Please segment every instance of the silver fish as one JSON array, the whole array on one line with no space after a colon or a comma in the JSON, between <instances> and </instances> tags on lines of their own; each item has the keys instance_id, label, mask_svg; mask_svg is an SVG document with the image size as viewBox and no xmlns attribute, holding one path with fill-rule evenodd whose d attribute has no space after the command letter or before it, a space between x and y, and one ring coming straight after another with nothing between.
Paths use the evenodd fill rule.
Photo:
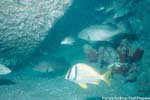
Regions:
<instances>
[{"instance_id":1,"label":"silver fish","mask_svg":"<svg viewBox=\"0 0 150 100\"><path fill-rule=\"evenodd\" d=\"M5 75L11 73L11 70L5 66L1 64L0 65L0 75Z\"/></svg>"},{"instance_id":2,"label":"silver fish","mask_svg":"<svg viewBox=\"0 0 150 100\"><path fill-rule=\"evenodd\" d=\"M73 45L75 41L73 37L67 36L69 37L66 37L62 40L60 44L65 45Z\"/></svg>"},{"instance_id":3,"label":"silver fish","mask_svg":"<svg viewBox=\"0 0 150 100\"><path fill-rule=\"evenodd\" d=\"M116 27L118 26L114 27L110 25L93 25L91 26L90 26L84 29L79 33L78 37L81 39L93 42L100 41L107 41L111 40L112 37L120 33L123 33L124 31L124 29L120 28Z\"/></svg>"}]
</instances>

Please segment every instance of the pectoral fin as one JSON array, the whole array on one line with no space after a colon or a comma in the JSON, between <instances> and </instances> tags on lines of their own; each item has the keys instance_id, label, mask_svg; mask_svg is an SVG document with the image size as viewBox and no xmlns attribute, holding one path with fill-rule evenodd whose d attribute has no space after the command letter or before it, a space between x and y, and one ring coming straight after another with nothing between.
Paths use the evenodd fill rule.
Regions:
<instances>
[{"instance_id":1,"label":"pectoral fin","mask_svg":"<svg viewBox=\"0 0 150 100\"><path fill-rule=\"evenodd\" d=\"M87 88L87 84L83 83L79 83L79 86L85 89Z\"/></svg>"}]
</instances>

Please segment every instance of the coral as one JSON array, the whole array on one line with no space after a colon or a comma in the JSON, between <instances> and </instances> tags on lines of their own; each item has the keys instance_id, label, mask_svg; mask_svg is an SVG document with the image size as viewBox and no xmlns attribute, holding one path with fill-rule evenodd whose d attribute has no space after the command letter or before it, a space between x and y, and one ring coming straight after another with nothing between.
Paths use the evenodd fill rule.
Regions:
<instances>
[{"instance_id":1,"label":"coral","mask_svg":"<svg viewBox=\"0 0 150 100\"><path fill-rule=\"evenodd\" d=\"M117 63L110 64L108 68L111 69L112 69L112 75L114 75L118 74L124 76L124 82L126 83L131 82L129 83L133 82L136 82L137 78L138 68L137 69L137 64L136 63L128 64L130 63L125 63L115 62Z\"/></svg>"},{"instance_id":2,"label":"coral","mask_svg":"<svg viewBox=\"0 0 150 100\"><path fill-rule=\"evenodd\" d=\"M83 48L84 48L84 53L85 53L87 58L89 62L97 62L99 57L99 54L91 45L85 44Z\"/></svg>"},{"instance_id":3,"label":"coral","mask_svg":"<svg viewBox=\"0 0 150 100\"><path fill-rule=\"evenodd\" d=\"M15 65L20 62L21 62L34 51L37 46L41 43L47 35L49 30L58 19L59 17L63 15L66 9L70 6L72 1L70 0L21 0L1 0L0 3L0 30L0 63L7 65Z\"/></svg>"},{"instance_id":4,"label":"coral","mask_svg":"<svg viewBox=\"0 0 150 100\"><path fill-rule=\"evenodd\" d=\"M128 60L129 48L130 48L128 44L128 40L124 39L120 42L120 44L117 48L117 53L119 54L120 60L122 63L126 63Z\"/></svg>"},{"instance_id":5,"label":"coral","mask_svg":"<svg viewBox=\"0 0 150 100\"><path fill-rule=\"evenodd\" d=\"M113 48L109 47L100 47L99 50L99 54L100 54L98 62L100 65L98 65L102 68L104 66L109 66L107 65L111 64L115 62L119 62L119 57L115 50Z\"/></svg>"},{"instance_id":6,"label":"coral","mask_svg":"<svg viewBox=\"0 0 150 100\"><path fill-rule=\"evenodd\" d=\"M120 58L120 62L121 62L123 66L119 67L114 67L113 72L115 73L119 73L123 75L127 75L125 82L135 82L137 79L137 73L138 67L137 62L141 59L144 52L142 49L138 48L133 48L133 45L129 46L128 41L129 40L123 39L120 43L120 44L117 48L117 53L118 53Z\"/></svg>"},{"instance_id":7,"label":"coral","mask_svg":"<svg viewBox=\"0 0 150 100\"><path fill-rule=\"evenodd\" d=\"M144 53L144 50L140 49L141 48L136 48L135 53L134 51L132 55L130 55L130 59L132 62L136 62L140 60L142 57Z\"/></svg>"},{"instance_id":8,"label":"coral","mask_svg":"<svg viewBox=\"0 0 150 100\"><path fill-rule=\"evenodd\" d=\"M125 76L129 73L128 72L130 69L129 65L124 63L123 65L123 63L118 67L114 66L113 69L113 74L121 74Z\"/></svg>"}]
</instances>

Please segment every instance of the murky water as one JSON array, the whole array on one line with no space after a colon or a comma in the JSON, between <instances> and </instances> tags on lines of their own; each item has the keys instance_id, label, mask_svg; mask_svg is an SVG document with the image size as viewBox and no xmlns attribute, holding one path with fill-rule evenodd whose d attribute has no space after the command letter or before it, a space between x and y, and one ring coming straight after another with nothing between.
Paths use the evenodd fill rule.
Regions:
<instances>
[{"instance_id":1,"label":"murky water","mask_svg":"<svg viewBox=\"0 0 150 100\"><path fill-rule=\"evenodd\" d=\"M14 6L14 1L8 3L3 0L0 4L12 5L17 9L11 11L8 8L7 20L10 20L10 23L5 23L6 27L4 27L4 20L0 16L0 25L2 26L0 29L0 63L11 70L11 73L2 76L2 71L0 68L0 100L99 100L105 97L149 97L150 85L150 78L149 80L150 71L149 67L150 61L150 42L149 44L150 37L149 30L150 17L149 10L150 0L145 0L142 1L138 0L86 0L66 0L66 1L67 6L65 6L65 0L58 1L58 13L56 10L52 10L55 16L53 17L50 7L46 7L45 3L51 0L43 0L35 1L44 6L40 12L39 16L30 16L29 10L26 11L29 15L25 16L24 6L25 7L32 5L33 1L20 1L20 3ZM68 76L69 77L75 77L74 80L66 80L65 76L68 71L72 75L73 70L72 66L81 63L86 64L96 71L94 72L101 75L111 69L111 75L109 76L110 84L110 87L106 82L102 80L97 84L87 84L88 87L85 89L79 86L78 78L85 79L88 83L91 78L95 78L90 72L91 70L81 69L83 70L76 69L74 76ZM18 11L20 18L27 18L27 22L24 19L25 28L20 28L8 17L14 13L15 13L15 18L18 6L19 5L24 8L22 14ZM81 72L89 73L82 76L76 72ZM27 23L30 19L35 19L33 24L32 22ZM50 17L52 24L46 23ZM0 7L1 11L6 13L4 8ZM9 34L11 30L13 34L13 39ZM9 28L10 24L14 24L14 27ZM42 15L47 13L47 17ZM69 1L73 3L67 3ZM36 27L36 24L40 25ZM20 36L16 35L20 33ZM88 74L90 78L86 76ZM31 28L34 24L35 26Z\"/></svg>"}]
</instances>

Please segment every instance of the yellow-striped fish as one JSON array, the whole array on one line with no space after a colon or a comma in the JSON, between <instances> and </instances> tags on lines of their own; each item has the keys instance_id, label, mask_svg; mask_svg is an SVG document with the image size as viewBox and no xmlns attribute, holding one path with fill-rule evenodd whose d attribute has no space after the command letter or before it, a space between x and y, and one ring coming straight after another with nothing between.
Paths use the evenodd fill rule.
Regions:
<instances>
[{"instance_id":1,"label":"yellow-striped fish","mask_svg":"<svg viewBox=\"0 0 150 100\"><path fill-rule=\"evenodd\" d=\"M112 71L111 70L111 69L106 72L102 75L95 71L94 68L93 68L90 66L86 64L82 63L80 63L73 65L73 66L67 73L65 77L65 79L73 82L77 84L83 88L87 88L87 84L89 84L98 85L100 81L101 80L102 80L108 84L109 85L110 85L109 76L110 76Z\"/></svg>"}]
</instances>

